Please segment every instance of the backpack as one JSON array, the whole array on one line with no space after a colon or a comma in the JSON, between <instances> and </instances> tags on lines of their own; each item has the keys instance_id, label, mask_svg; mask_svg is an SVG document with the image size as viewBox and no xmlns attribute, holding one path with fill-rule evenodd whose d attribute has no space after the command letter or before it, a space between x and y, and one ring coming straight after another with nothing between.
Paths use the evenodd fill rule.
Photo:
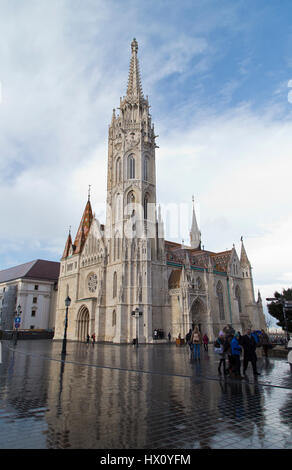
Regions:
<instances>
[{"instance_id":1,"label":"backpack","mask_svg":"<svg viewBox=\"0 0 292 470\"><path fill-rule=\"evenodd\" d=\"M194 333L193 336L193 342L198 341L199 341L199 334L198 333Z\"/></svg>"}]
</instances>

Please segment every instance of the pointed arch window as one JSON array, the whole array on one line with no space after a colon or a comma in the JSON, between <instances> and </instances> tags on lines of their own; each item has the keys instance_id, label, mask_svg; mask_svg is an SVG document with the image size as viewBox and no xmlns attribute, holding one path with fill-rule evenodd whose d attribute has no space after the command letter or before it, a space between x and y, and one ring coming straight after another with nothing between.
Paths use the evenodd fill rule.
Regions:
<instances>
[{"instance_id":1,"label":"pointed arch window","mask_svg":"<svg viewBox=\"0 0 292 470\"><path fill-rule=\"evenodd\" d=\"M128 178L130 179L134 179L135 177L135 160L134 155L131 154L128 158Z\"/></svg>"},{"instance_id":2,"label":"pointed arch window","mask_svg":"<svg viewBox=\"0 0 292 470\"><path fill-rule=\"evenodd\" d=\"M121 158L119 157L116 162L116 183L121 182L122 178L121 177Z\"/></svg>"},{"instance_id":3,"label":"pointed arch window","mask_svg":"<svg viewBox=\"0 0 292 470\"><path fill-rule=\"evenodd\" d=\"M116 311L114 310L112 314L112 326L114 327L116 324Z\"/></svg>"},{"instance_id":4,"label":"pointed arch window","mask_svg":"<svg viewBox=\"0 0 292 470\"><path fill-rule=\"evenodd\" d=\"M219 310L219 316L220 320L224 320L225 318L224 306L223 287L221 282L220 280L217 284L216 289L216 293L218 298Z\"/></svg>"},{"instance_id":5,"label":"pointed arch window","mask_svg":"<svg viewBox=\"0 0 292 470\"><path fill-rule=\"evenodd\" d=\"M145 181L148 181L149 179L149 160L148 156L145 156L144 159L144 163L143 174L144 172L143 176Z\"/></svg>"},{"instance_id":6,"label":"pointed arch window","mask_svg":"<svg viewBox=\"0 0 292 470\"><path fill-rule=\"evenodd\" d=\"M144 198L144 219L147 219L148 217L148 207L149 197L147 193Z\"/></svg>"},{"instance_id":7,"label":"pointed arch window","mask_svg":"<svg viewBox=\"0 0 292 470\"><path fill-rule=\"evenodd\" d=\"M235 291L235 296L238 303L238 309L240 313L242 312L241 299L241 295L239 286L237 284Z\"/></svg>"},{"instance_id":8,"label":"pointed arch window","mask_svg":"<svg viewBox=\"0 0 292 470\"><path fill-rule=\"evenodd\" d=\"M117 294L117 272L114 272L113 279L113 298L116 298Z\"/></svg>"},{"instance_id":9,"label":"pointed arch window","mask_svg":"<svg viewBox=\"0 0 292 470\"><path fill-rule=\"evenodd\" d=\"M197 286L198 291L199 290L202 290L203 286L203 285L202 281L200 277L198 277L196 282Z\"/></svg>"}]
</instances>

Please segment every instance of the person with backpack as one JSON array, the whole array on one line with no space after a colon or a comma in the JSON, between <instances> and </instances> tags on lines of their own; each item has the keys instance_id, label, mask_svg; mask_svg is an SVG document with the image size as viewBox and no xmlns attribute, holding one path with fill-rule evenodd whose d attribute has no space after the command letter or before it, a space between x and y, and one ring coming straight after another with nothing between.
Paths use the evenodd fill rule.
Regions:
<instances>
[{"instance_id":1,"label":"person with backpack","mask_svg":"<svg viewBox=\"0 0 292 470\"><path fill-rule=\"evenodd\" d=\"M236 332L231 342L231 347L232 367L232 372L234 373L235 377L239 379L244 379L241 375L240 368L241 367L240 356L242 349L242 348L239 341L240 341L241 336L239 332Z\"/></svg>"},{"instance_id":2,"label":"person with backpack","mask_svg":"<svg viewBox=\"0 0 292 470\"><path fill-rule=\"evenodd\" d=\"M196 326L195 325L191 338L191 343L193 347L193 349L192 351L194 359L197 359L197 357L200 361L200 348L202 341L202 337L198 327Z\"/></svg>"}]
</instances>

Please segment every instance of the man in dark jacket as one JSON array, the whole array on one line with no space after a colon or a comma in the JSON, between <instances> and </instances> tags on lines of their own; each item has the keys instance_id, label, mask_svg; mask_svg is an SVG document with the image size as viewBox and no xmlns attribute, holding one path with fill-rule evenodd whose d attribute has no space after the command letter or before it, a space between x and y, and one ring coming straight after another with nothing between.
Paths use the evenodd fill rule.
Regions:
<instances>
[{"instance_id":1,"label":"man in dark jacket","mask_svg":"<svg viewBox=\"0 0 292 470\"><path fill-rule=\"evenodd\" d=\"M256 376L261 375L257 372L257 368L256 363L257 362L256 349L257 344L253 336L252 335L251 329L249 328L244 336L241 337L240 343L242 346L244 351L243 366L243 371L244 375L245 375L248 364L248 362L251 362L254 376Z\"/></svg>"}]
</instances>

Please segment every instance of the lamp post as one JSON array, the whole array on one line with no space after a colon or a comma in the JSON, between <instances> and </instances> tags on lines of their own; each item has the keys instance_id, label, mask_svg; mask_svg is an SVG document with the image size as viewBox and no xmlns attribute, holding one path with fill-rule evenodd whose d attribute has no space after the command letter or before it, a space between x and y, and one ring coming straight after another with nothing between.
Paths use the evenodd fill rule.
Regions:
<instances>
[{"instance_id":1,"label":"lamp post","mask_svg":"<svg viewBox=\"0 0 292 470\"><path fill-rule=\"evenodd\" d=\"M139 309L139 307L136 307L135 311L132 311L131 315L136 318L136 347L138 347L138 343L139 329L139 321L140 315L141 317L143 313Z\"/></svg>"},{"instance_id":2,"label":"lamp post","mask_svg":"<svg viewBox=\"0 0 292 470\"><path fill-rule=\"evenodd\" d=\"M65 302L66 309L65 320L64 335L62 349L61 355L64 356L66 355L66 349L67 335L68 317L68 309L71 303L71 300L69 296L66 297Z\"/></svg>"}]
</instances>

